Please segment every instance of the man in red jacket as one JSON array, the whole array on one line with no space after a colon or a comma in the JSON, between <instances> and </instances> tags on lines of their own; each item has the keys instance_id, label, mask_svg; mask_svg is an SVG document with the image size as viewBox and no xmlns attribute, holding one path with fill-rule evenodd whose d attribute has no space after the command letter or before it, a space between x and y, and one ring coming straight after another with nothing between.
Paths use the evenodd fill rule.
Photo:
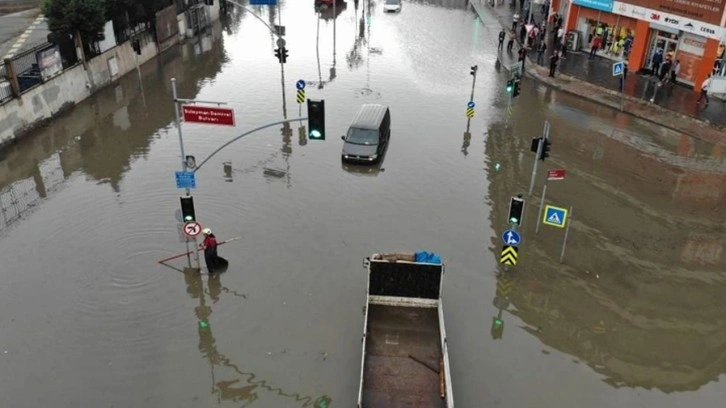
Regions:
<instances>
[{"instance_id":1,"label":"man in red jacket","mask_svg":"<svg viewBox=\"0 0 726 408\"><path fill-rule=\"evenodd\" d=\"M210 274L214 272L219 265L217 250L217 241L215 236L209 228L205 228L203 231L204 239L202 244L202 248L204 251L204 256L207 267Z\"/></svg>"}]
</instances>

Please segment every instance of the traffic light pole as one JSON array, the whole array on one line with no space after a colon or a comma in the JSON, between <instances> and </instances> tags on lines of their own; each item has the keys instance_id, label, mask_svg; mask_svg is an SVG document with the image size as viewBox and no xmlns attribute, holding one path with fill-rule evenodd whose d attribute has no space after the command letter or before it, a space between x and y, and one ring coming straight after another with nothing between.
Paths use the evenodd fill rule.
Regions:
<instances>
[{"instance_id":1,"label":"traffic light pole","mask_svg":"<svg viewBox=\"0 0 726 408\"><path fill-rule=\"evenodd\" d=\"M176 79L172 78L171 80L175 114L175 122L178 132L182 166L182 171L187 173L187 164L185 159L185 155L182 130L179 109L178 97L176 85ZM188 267L191 268L191 262L189 246L189 240L188 237L185 241L185 245L187 252ZM192 251L197 265L201 270L199 257L197 251ZM190 189L186 187L185 192L186 196L190 196ZM194 241L195 249L197 246L197 242L195 236Z\"/></svg>"},{"instance_id":2,"label":"traffic light pole","mask_svg":"<svg viewBox=\"0 0 726 408\"><path fill-rule=\"evenodd\" d=\"M549 139L550 125L548 121L545 121L543 130L543 134L538 143L538 146L534 161L530 185L528 193L528 196L531 196L533 191L537 173L538 167L538 161L542 155L542 151L544 148L544 141Z\"/></svg>"},{"instance_id":3,"label":"traffic light pole","mask_svg":"<svg viewBox=\"0 0 726 408\"><path fill-rule=\"evenodd\" d=\"M227 104L224 102L200 101L199 100L178 98L175 78L171 78L173 102L174 102L175 118L176 125L178 132L182 165L182 171L187 173L188 169L183 142L183 137L179 107L179 103L201 103L221 105ZM201 261L197 251L198 243L196 235L193 239L195 251L192 251L197 268L201 271ZM188 237L184 242L188 253L189 251L189 240ZM186 187L185 192L186 196L191 196L190 189ZM191 269L191 259L187 254L188 265Z\"/></svg>"},{"instance_id":4,"label":"traffic light pole","mask_svg":"<svg viewBox=\"0 0 726 408\"><path fill-rule=\"evenodd\" d=\"M478 66L476 65L472 67L472 76L473 76L471 92L470 101L474 101L475 86L478 69Z\"/></svg>"},{"instance_id":5,"label":"traffic light pole","mask_svg":"<svg viewBox=\"0 0 726 408\"><path fill-rule=\"evenodd\" d=\"M236 141L248 135L256 132L263 129L277 125L297 121L307 120L307 117L301 117L297 118L287 119L280 121L278 121L257 127L240 135L225 143L214 151L206 158L200 163L196 167L193 171L196 172L207 162L218 153L225 148Z\"/></svg>"},{"instance_id":6,"label":"traffic light pole","mask_svg":"<svg viewBox=\"0 0 726 408\"><path fill-rule=\"evenodd\" d=\"M546 193L547 191L547 181L546 179L543 188L542 195L538 212L536 225L535 234L537 234L539 230L541 221L543 207L544 207Z\"/></svg>"}]
</instances>

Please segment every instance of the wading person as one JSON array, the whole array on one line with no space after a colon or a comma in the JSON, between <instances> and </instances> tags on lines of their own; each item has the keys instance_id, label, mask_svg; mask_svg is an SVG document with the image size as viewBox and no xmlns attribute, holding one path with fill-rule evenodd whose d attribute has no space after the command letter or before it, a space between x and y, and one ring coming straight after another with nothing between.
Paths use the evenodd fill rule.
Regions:
<instances>
[{"instance_id":1,"label":"wading person","mask_svg":"<svg viewBox=\"0 0 726 408\"><path fill-rule=\"evenodd\" d=\"M226 268L228 264L227 260L218 256L217 249L218 244L215 236L209 228L205 228L203 231L204 239L202 246L204 253L205 262L209 272L211 274L215 272L221 272Z\"/></svg>"}]
</instances>

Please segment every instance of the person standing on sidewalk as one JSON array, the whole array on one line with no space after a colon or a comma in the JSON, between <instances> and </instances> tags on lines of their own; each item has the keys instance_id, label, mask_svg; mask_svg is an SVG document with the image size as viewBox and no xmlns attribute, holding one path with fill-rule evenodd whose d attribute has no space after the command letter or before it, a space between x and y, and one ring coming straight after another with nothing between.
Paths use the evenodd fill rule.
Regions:
<instances>
[{"instance_id":1,"label":"person standing on sidewalk","mask_svg":"<svg viewBox=\"0 0 726 408\"><path fill-rule=\"evenodd\" d=\"M503 27L498 36L498 51L502 51L504 42L506 35L506 33Z\"/></svg>"},{"instance_id":2,"label":"person standing on sidewalk","mask_svg":"<svg viewBox=\"0 0 726 408\"><path fill-rule=\"evenodd\" d=\"M589 55L589 59L593 59L600 47L602 40L601 36L596 36L593 40L591 45L591 49Z\"/></svg>"},{"instance_id":3,"label":"person standing on sidewalk","mask_svg":"<svg viewBox=\"0 0 726 408\"><path fill-rule=\"evenodd\" d=\"M708 106L709 102L708 95L708 90L710 86L711 80L711 75L709 74L707 78L703 81L701 89L701 93L696 103L700 105L700 101L705 99L705 106Z\"/></svg>"},{"instance_id":4,"label":"person standing on sidewalk","mask_svg":"<svg viewBox=\"0 0 726 408\"><path fill-rule=\"evenodd\" d=\"M512 51L513 46L515 37L515 35L514 31L512 31L509 36L509 40L507 44L507 53L511 53Z\"/></svg>"},{"instance_id":5,"label":"person standing on sidewalk","mask_svg":"<svg viewBox=\"0 0 726 408\"><path fill-rule=\"evenodd\" d=\"M549 77L550 77L554 78L554 74L558 64L559 60L559 55L558 51L554 51L551 57L550 56Z\"/></svg>"},{"instance_id":6,"label":"person standing on sidewalk","mask_svg":"<svg viewBox=\"0 0 726 408\"><path fill-rule=\"evenodd\" d=\"M544 57L547 47L546 42L544 41L540 41L538 46L537 49L537 64L541 66L542 65L544 65Z\"/></svg>"},{"instance_id":7,"label":"person standing on sidewalk","mask_svg":"<svg viewBox=\"0 0 726 408\"><path fill-rule=\"evenodd\" d=\"M519 19L520 16L518 11L516 12L515 12L513 16L512 31L516 31L517 26Z\"/></svg>"}]
</instances>

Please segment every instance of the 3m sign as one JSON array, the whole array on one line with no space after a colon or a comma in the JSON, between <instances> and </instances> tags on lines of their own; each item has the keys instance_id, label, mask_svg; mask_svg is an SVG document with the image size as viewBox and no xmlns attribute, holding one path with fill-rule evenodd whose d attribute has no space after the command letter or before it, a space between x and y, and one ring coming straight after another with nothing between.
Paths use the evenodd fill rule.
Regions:
<instances>
[{"instance_id":1,"label":"3m sign","mask_svg":"<svg viewBox=\"0 0 726 408\"><path fill-rule=\"evenodd\" d=\"M231 126L235 126L234 109L224 108L220 108L192 105L182 105L183 118L185 122L208 124Z\"/></svg>"}]
</instances>

